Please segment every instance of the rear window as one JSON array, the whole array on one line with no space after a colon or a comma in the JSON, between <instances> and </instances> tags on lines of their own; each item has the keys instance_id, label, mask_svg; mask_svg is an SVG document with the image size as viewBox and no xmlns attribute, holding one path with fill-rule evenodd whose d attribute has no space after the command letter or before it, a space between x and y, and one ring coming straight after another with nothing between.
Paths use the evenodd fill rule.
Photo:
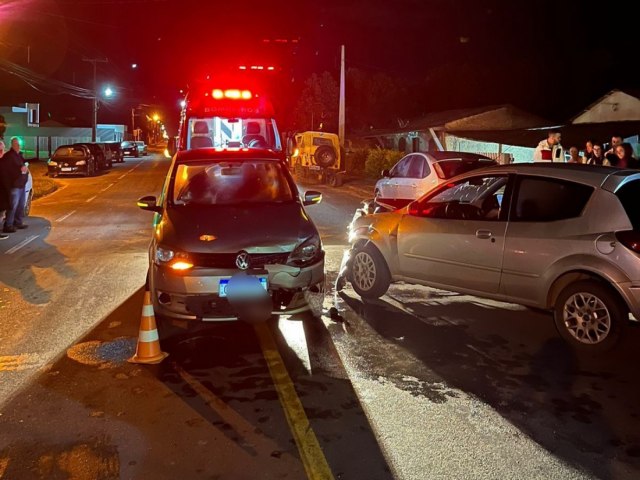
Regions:
<instances>
[{"instance_id":1,"label":"rear window","mask_svg":"<svg viewBox=\"0 0 640 480\"><path fill-rule=\"evenodd\" d=\"M476 169L497 165L496 161L488 159L466 160L458 159L452 159L448 160L437 161L434 165L434 169L440 179L448 179L453 177Z\"/></svg>"},{"instance_id":2,"label":"rear window","mask_svg":"<svg viewBox=\"0 0 640 480\"><path fill-rule=\"evenodd\" d=\"M327 138L317 137L313 137L313 146L321 146L325 145L329 146L333 146L333 143L331 139Z\"/></svg>"},{"instance_id":3,"label":"rear window","mask_svg":"<svg viewBox=\"0 0 640 480\"><path fill-rule=\"evenodd\" d=\"M517 198L511 220L525 222L547 222L579 217L592 194L594 189L590 186L568 181L535 177L519 177L517 183Z\"/></svg>"},{"instance_id":4,"label":"rear window","mask_svg":"<svg viewBox=\"0 0 640 480\"><path fill-rule=\"evenodd\" d=\"M640 229L640 180L635 180L627 183L617 190L616 194L622 204L634 230L639 231Z\"/></svg>"},{"instance_id":5,"label":"rear window","mask_svg":"<svg viewBox=\"0 0 640 480\"><path fill-rule=\"evenodd\" d=\"M277 162L261 160L246 160L229 162L192 162L178 165L174 177L172 189L172 199L174 205L229 205L249 203L265 203L294 201L295 197L281 165Z\"/></svg>"}]
</instances>

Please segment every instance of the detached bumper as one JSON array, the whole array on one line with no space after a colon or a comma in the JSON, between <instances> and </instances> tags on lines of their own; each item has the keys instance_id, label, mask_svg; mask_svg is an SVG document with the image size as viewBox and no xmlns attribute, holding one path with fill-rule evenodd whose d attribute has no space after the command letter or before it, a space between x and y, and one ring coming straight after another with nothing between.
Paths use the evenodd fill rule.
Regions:
<instances>
[{"instance_id":1,"label":"detached bumper","mask_svg":"<svg viewBox=\"0 0 640 480\"><path fill-rule=\"evenodd\" d=\"M170 270L153 264L150 269L150 287L155 311L159 314L181 320L218 321L238 320L227 298L218 296L221 280L227 280L241 271L237 270L213 269L199 269L183 274L177 274ZM273 314L295 314L307 310L324 295L324 260L311 266L302 268L280 265L267 265L264 270L244 271L249 275L268 278L268 291L274 305Z\"/></svg>"}]
</instances>

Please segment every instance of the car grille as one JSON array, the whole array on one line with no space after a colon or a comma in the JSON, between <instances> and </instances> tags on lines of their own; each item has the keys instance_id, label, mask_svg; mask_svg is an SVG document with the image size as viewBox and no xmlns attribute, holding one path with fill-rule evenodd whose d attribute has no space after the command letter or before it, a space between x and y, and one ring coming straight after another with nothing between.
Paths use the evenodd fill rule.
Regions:
<instances>
[{"instance_id":1,"label":"car grille","mask_svg":"<svg viewBox=\"0 0 640 480\"><path fill-rule=\"evenodd\" d=\"M236 262L239 253L217 253L213 254L207 253L189 254L193 260L194 266L198 267L209 268L237 269ZM290 253L270 253L266 254L249 254L249 268L262 268L266 265L283 264L287 261Z\"/></svg>"}]
</instances>

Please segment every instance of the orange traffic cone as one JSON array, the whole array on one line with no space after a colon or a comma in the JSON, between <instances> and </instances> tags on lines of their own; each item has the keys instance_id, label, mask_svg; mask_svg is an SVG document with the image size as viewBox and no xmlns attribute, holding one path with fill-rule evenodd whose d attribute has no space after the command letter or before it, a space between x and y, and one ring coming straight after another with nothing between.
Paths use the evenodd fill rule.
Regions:
<instances>
[{"instance_id":1,"label":"orange traffic cone","mask_svg":"<svg viewBox=\"0 0 640 480\"><path fill-rule=\"evenodd\" d=\"M155 364L159 363L168 356L168 353L162 352L160 348L159 337L155 319L153 307L149 291L145 291L138 341L135 355L128 360L130 363L149 364Z\"/></svg>"}]
</instances>

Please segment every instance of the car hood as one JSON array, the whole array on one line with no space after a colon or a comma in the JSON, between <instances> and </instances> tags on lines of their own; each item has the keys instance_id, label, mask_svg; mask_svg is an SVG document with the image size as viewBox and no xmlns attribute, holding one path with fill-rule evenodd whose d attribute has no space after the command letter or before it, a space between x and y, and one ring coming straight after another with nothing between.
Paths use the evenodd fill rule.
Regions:
<instances>
[{"instance_id":1,"label":"car hood","mask_svg":"<svg viewBox=\"0 0 640 480\"><path fill-rule=\"evenodd\" d=\"M158 242L176 249L192 253L233 253L244 250L250 253L272 253L292 251L299 242L317 233L316 228L299 203L292 202L281 204L250 204L239 206L183 206L171 207L166 210L157 230Z\"/></svg>"}]
</instances>

